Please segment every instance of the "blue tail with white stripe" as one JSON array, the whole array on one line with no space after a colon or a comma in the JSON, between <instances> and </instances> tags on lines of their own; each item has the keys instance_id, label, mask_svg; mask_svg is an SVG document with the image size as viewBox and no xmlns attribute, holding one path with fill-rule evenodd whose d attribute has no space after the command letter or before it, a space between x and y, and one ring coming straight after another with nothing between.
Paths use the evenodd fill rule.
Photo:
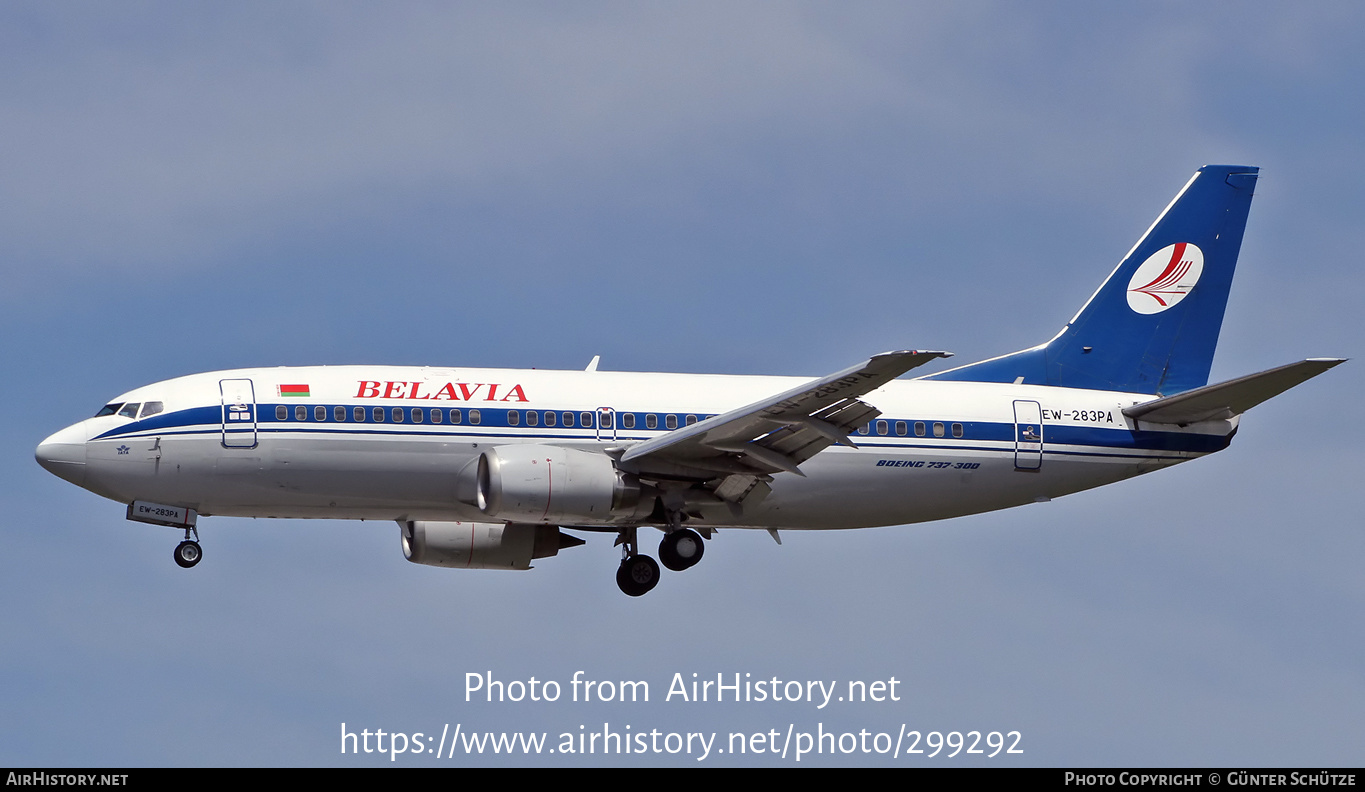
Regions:
<instances>
[{"instance_id":1,"label":"blue tail with white stripe","mask_svg":"<svg viewBox=\"0 0 1365 792\"><path fill-rule=\"evenodd\" d=\"M1208 165L1195 174L1079 312L1052 340L1041 346L943 372L926 379L989 382L1007 382L1167 395L1206 386L1232 280L1258 172L1256 167Z\"/></svg>"}]
</instances>

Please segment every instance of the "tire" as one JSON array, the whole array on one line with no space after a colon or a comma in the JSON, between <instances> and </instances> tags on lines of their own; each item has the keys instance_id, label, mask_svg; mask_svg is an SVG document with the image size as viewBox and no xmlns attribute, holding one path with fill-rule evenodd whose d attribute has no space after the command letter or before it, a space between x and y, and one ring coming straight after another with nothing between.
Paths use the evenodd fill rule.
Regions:
<instances>
[{"instance_id":1,"label":"tire","mask_svg":"<svg viewBox=\"0 0 1365 792\"><path fill-rule=\"evenodd\" d=\"M665 567L673 571L682 571L696 565L701 559L704 553L703 538L695 532L687 529L680 529L664 536L659 548L660 559Z\"/></svg>"},{"instance_id":2,"label":"tire","mask_svg":"<svg viewBox=\"0 0 1365 792\"><path fill-rule=\"evenodd\" d=\"M618 586L623 593L633 597L641 596L649 592L657 585L660 575L658 564L651 557L637 554L624 560L618 569L616 577Z\"/></svg>"},{"instance_id":3,"label":"tire","mask_svg":"<svg viewBox=\"0 0 1365 792\"><path fill-rule=\"evenodd\" d=\"M174 558L177 565L183 568L191 568L198 564L202 557L202 551L198 543L193 541L183 541L175 549Z\"/></svg>"}]
</instances>

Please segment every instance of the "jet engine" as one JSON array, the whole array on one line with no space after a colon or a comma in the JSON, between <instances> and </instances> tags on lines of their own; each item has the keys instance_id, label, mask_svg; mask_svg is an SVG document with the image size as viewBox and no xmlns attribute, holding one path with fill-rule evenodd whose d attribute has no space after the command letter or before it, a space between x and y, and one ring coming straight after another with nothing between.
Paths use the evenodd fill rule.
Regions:
<instances>
[{"instance_id":1,"label":"jet engine","mask_svg":"<svg viewBox=\"0 0 1365 792\"><path fill-rule=\"evenodd\" d=\"M559 532L557 526L491 523L410 521L399 521L402 550L406 559L414 563L451 568L480 569L529 569L531 560L556 555L559 549L584 544L584 540Z\"/></svg>"},{"instance_id":2,"label":"jet engine","mask_svg":"<svg viewBox=\"0 0 1365 792\"><path fill-rule=\"evenodd\" d=\"M630 516L641 506L641 485L636 477L619 471L610 457L602 453L543 445L505 445L486 450L479 458L476 471L477 481L474 505L488 517L534 523L573 523L608 522L615 517Z\"/></svg>"}]
</instances>

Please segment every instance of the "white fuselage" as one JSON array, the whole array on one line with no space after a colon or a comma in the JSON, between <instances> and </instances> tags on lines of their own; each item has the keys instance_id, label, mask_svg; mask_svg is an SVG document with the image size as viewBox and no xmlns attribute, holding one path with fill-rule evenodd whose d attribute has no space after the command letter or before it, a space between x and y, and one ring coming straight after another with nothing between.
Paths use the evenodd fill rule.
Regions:
<instances>
[{"instance_id":1,"label":"white fuselage","mask_svg":"<svg viewBox=\"0 0 1365 792\"><path fill-rule=\"evenodd\" d=\"M110 415L88 419L51 436L43 446L67 479L117 502L152 501L196 509L201 515L392 520L487 520L456 491L461 472L491 446L530 443L597 449L618 449L797 386L804 378L678 374L371 366L242 369L181 377L129 391L113 404L160 403L160 411L145 417ZM802 474L777 473L769 497L742 509L702 507L693 524L717 527L837 529L920 522L1010 507L1103 485L1222 449L1236 429L1235 419L1185 427L1137 425L1121 409L1153 398L1149 395L1024 385L897 379L863 398L883 415L852 436L858 448L834 445L800 465Z\"/></svg>"}]
</instances>

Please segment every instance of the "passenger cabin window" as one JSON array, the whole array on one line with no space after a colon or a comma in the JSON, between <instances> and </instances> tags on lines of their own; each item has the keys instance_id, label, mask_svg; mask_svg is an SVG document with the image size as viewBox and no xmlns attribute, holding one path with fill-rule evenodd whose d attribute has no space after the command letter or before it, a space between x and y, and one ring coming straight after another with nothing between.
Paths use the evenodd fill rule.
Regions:
<instances>
[{"instance_id":1,"label":"passenger cabin window","mask_svg":"<svg viewBox=\"0 0 1365 792\"><path fill-rule=\"evenodd\" d=\"M140 403L127 403L117 414L122 417L135 418L137 414Z\"/></svg>"},{"instance_id":2,"label":"passenger cabin window","mask_svg":"<svg viewBox=\"0 0 1365 792\"><path fill-rule=\"evenodd\" d=\"M462 423L463 418L461 409L450 409L450 423L454 425L458 425Z\"/></svg>"},{"instance_id":3,"label":"passenger cabin window","mask_svg":"<svg viewBox=\"0 0 1365 792\"><path fill-rule=\"evenodd\" d=\"M384 408L376 406L371 409L371 416L373 421L378 422L384 422L385 413Z\"/></svg>"},{"instance_id":4,"label":"passenger cabin window","mask_svg":"<svg viewBox=\"0 0 1365 792\"><path fill-rule=\"evenodd\" d=\"M905 421L895 421L895 431L898 436L907 436L907 425Z\"/></svg>"},{"instance_id":5,"label":"passenger cabin window","mask_svg":"<svg viewBox=\"0 0 1365 792\"><path fill-rule=\"evenodd\" d=\"M876 431L878 435L887 435L889 428L887 422L883 420L876 421Z\"/></svg>"},{"instance_id":6,"label":"passenger cabin window","mask_svg":"<svg viewBox=\"0 0 1365 792\"><path fill-rule=\"evenodd\" d=\"M608 429L613 427L613 413L609 411L601 411L599 414L599 421L601 428Z\"/></svg>"},{"instance_id":7,"label":"passenger cabin window","mask_svg":"<svg viewBox=\"0 0 1365 792\"><path fill-rule=\"evenodd\" d=\"M509 410L507 414L507 422L508 426L518 426L520 422L520 416L518 411L514 410Z\"/></svg>"},{"instance_id":8,"label":"passenger cabin window","mask_svg":"<svg viewBox=\"0 0 1365 792\"><path fill-rule=\"evenodd\" d=\"M471 409L469 412L469 420L472 425L479 425L481 422L481 411L477 409Z\"/></svg>"},{"instance_id":9,"label":"passenger cabin window","mask_svg":"<svg viewBox=\"0 0 1365 792\"><path fill-rule=\"evenodd\" d=\"M926 426L924 422L918 421L914 423L914 431L915 435L921 437L925 436L926 432Z\"/></svg>"},{"instance_id":10,"label":"passenger cabin window","mask_svg":"<svg viewBox=\"0 0 1365 792\"><path fill-rule=\"evenodd\" d=\"M436 424L442 423L444 414L441 409L433 408L429 410L429 415L431 423Z\"/></svg>"},{"instance_id":11,"label":"passenger cabin window","mask_svg":"<svg viewBox=\"0 0 1365 792\"><path fill-rule=\"evenodd\" d=\"M288 417L288 410L286 406L282 405L277 405L275 412L276 421L286 421Z\"/></svg>"},{"instance_id":12,"label":"passenger cabin window","mask_svg":"<svg viewBox=\"0 0 1365 792\"><path fill-rule=\"evenodd\" d=\"M363 422L365 419L365 408L359 406L355 406L352 411L353 420L357 422Z\"/></svg>"},{"instance_id":13,"label":"passenger cabin window","mask_svg":"<svg viewBox=\"0 0 1365 792\"><path fill-rule=\"evenodd\" d=\"M956 438L962 438L964 434L964 429L962 423L953 423L951 426L952 436Z\"/></svg>"},{"instance_id":14,"label":"passenger cabin window","mask_svg":"<svg viewBox=\"0 0 1365 792\"><path fill-rule=\"evenodd\" d=\"M404 410L400 407L391 408L391 418L393 422L400 423L404 421Z\"/></svg>"},{"instance_id":15,"label":"passenger cabin window","mask_svg":"<svg viewBox=\"0 0 1365 792\"><path fill-rule=\"evenodd\" d=\"M687 415L685 418L686 425L692 425L697 423L697 415Z\"/></svg>"},{"instance_id":16,"label":"passenger cabin window","mask_svg":"<svg viewBox=\"0 0 1365 792\"><path fill-rule=\"evenodd\" d=\"M564 427L572 428L574 425L574 415L570 412L564 412L562 415L562 422Z\"/></svg>"},{"instance_id":17,"label":"passenger cabin window","mask_svg":"<svg viewBox=\"0 0 1365 792\"><path fill-rule=\"evenodd\" d=\"M935 437L944 437L945 433L945 428L943 422L933 422L933 433Z\"/></svg>"},{"instance_id":18,"label":"passenger cabin window","mask_svg":"<svg viewBox=\"0 0 1365 792\"><path fill-rule=\"evenodd\" d=\"M870 424L863 424L857 428L858 434L863 435L868 435L870 432Z\"/></svg>"},{"instance_id":19,"label":"passenger cabin window","mask_svg":"<svg viewBox=\"0 0 1365 792\"><path fill-rule=\"evenodd\" d=\"M412 423L422 423L424 419L424 411L420 408L410 408L410 418Z\"/></svg>"},{"instance_id":20,"label":"passenger cabin window","mask_svg":"<svg viewBox=\"0 0 1365 792\"><path fill-rule=\"evenodd\" d=\"M667 429L676 429L678 425L678 420L676 415L672 414L665 415L665 424Z\"/></svg>"},{"instance_id":21,"label":"passenger cabin window","mask_svg":"<svg viewBox=\"0 0 1365 792\"><path fill-rule=\"evenodd\" d=\"M538 426L539 422L539 414L535 411L527 411L526 416L526 425L531 427Z\"/></svg>"},{"instance_id":22,"label":"passenger cabin window","mask_svg":"<svg viewBox=\"0 0 1365 792\"><path fill-rule=\"evenodd\" d=\"M634 413L626 413L622 415L622 426L627 429L634 429L636 424L636 419Z\"/></svg>"},{"instance_id":23,"label":"passenger cabin window","mask_svg":"<svg viewBox=\"0 0 1365 792\"><path fill-rule=\"evenodd\" d=\"M556 425L556 414L552 411L547 411L545 414L545 426L552 427Z\"/></svg>"},{"instance_id":24,"label":"passenger cabin window","mask_svg":"<svg viewBox=\"0 0 1365 792\"><path fill-rule=\"evenodd\" d=\"M327 410L325 406L319 405L314 407L314 420L319 421L325 421L327 416Z\"/></svg>"},{"instance_id":25,"label":"passenger cabin window","mask_svg":"<svg viewBox=\"0 0 1365 792\"><path fill-rule=\"evenodd\" d=\"M346 408L342 406L335 406L333 409L333 417L334 421L341 422L346 420Z\"/></svg>"},{"instance_id":26,"label":"passenger cabin window","mask_svg":"<svg viewBox=\"0 0 1365 792\"><path fill-rule=\"evenodd\" d=\"M302 405L296 405L294 411L294 418L298 421L307 421L307 408Z\"/></svg>"},{"instance_id":27,"label":"passenger cabin window","mask_svg":"<svg viewBox=\"0 0 1365 792\"><path fill-rule=\"evenodd\" d=\"M104 406L94 417L104 417L106 416L115 415L122 406L122 403L112 403Z\"/></svg>"},{"instance_id":28,"label":"passenger cabin window","mask_svg":"<svg viewBox=\"0 0 1365 792\"><path fill-rule=\"evenodd\" d=\"M584 428L592 428L594 425L592 413L585 412L580 414L580 426Z\"/></svg>"},{"instance_id":29,"label":"passenger cabin window","mask_svg":"<svg viewBox=\"0 0 1365 792\"><path fill-rule=\"evenodd\" d=\"M142 419L160 413L164 410L164 406L162 402L158 401L144 402L140 415Z\"/></svg>"},{"instance_id":30,"label":"passenger cabin window","mask_svg":"<svg viewBox=\"0 0 1365 792\"><path fill-rule=\"evenodd\" d=\"M646 429L657 429L658 425L658 417L654 414L646 414Z\"/></svg>"}]
</instances>

